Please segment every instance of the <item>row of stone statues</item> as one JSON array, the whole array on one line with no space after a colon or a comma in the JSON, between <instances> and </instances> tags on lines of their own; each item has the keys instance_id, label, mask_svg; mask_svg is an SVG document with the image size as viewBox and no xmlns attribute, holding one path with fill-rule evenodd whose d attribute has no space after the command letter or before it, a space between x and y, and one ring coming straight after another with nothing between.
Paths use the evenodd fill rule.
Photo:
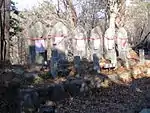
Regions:
<instances>
[{"instance_id":1,"label":"row of stone statues","mask_svg":"<svg viewBox=\"0 0 150 113\"><path fill-rule=\"evenodd\" d=\"M113 67L116 67L117 65L117 56L125 60L126 58L128 46L128 40L127 33L124 27L120 27L117 31L113 32L111 28L108 28L106 31L104 38L103 37L100 27L95 27L91 32L91 36L88 38L83 28L79 28L75 29L74 35L75 36L71 37L72 42L74 59L75 67L78 71L80 74L80 61L84 58L93 61L94 66L93 69L100 73L100 68L99 61L103 56L104 55L106 59L108 59L110 60ZM56 66L59 60L65 60L65 56L67 56L68 50L67 52L67 47L66 42L68 41L68 37L61 34L61 38L60 36L53 37L53 42L52 40L53 47L51 59L51 66L53 71L52 74L54 77L56 74ZM56 49L57 51L57 55L53 53L56 53ZM114 34L109 35L111 34L109 33L114 33ZM116 52L117 50L117 54Z\"/></svg>"},{"instance_id":2,"label":"row of stone statues","mask_svg":"<svg viewBox=\"0 0 150 113\"><path fill-rule=\"evenodd\" d=\"M73 55L75 66L79 73L80 69L80 61L84 58L88 59L88 60L93 62L94 65L93 68L95 70L99 73L101 71L100 69L99 60L104 56L105 58L110 60L113 67L116 67L117 61L117 55L121 58L126 59L127 50L128 46L128 40L127 33L124 27L119 27L119 29L115 30L116 29L109 27L106 31L104 36L103 33L100 27L98 26L91 30L90 36L88 38L86 30L81 26L76 27L74 30L70 31L68 27L66 27L63 23L59 22L52 28L50 35L51 34L50 38L51 42L50 47L51 45L51 50L48 50L48 49L44 43L42 38L37 40L35 40L35 46L36 54L41 53L38 55L45 55L45 50L50 51L51 51L50 59L51 63L51 72L53 76L57 76L58 65L63 61L68 60L68 55L70 51ZM45 39L45 44L48 43ZM40 34L39 37L43 37Z\"/></svg>"}]
</instances>

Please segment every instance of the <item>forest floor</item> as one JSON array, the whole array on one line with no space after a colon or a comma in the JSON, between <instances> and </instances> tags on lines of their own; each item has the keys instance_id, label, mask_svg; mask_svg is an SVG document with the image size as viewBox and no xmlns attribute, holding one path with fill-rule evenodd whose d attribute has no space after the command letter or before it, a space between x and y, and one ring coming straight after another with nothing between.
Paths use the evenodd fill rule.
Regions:
<instances>
[{"instance_id":1,"label":"forest floor","mask_svg":"<svg viewBox=\"0 0 150 113\"><path fill-rule=\"evenodd\" d=\"M106 88L102 87L98 89L93 89L88 92L83 96L78 96L72 99L67 99L57 103L58 107L58 113L139 113L142 109L146 108L150 108L150 79L148 78L141 78L143 79L138 79L133 82L129 85L121 85L113 83L108 87Z\"/></svg>"},{"instance_id":2,"label":"forest floor","mask_svg":"<svg viewBox=\"0 0 150 113\"><path fill-rule=\"evenodd\" d=\"M6 113L8 105L10 108L9 101L13 104L13 99L9 99L14 96L10 94L9 86L11 89L22 86L26 85L35 87L43 84L47 85L54 84L63 84L69 81L71 84L75 81L79 82L81 80L88 80L88 90L86 90L80 95L75 95L74 97L72 93L69 94L69 97L58 101L53 101L55 104L55 108L57 111L57 113L138 113L144 108L150 108L150 67L149 62L143 65L139 64L135 65L130 69L128 69L121 67L115 70L102 70L101 74L96 74L98 73L93 72L90 66L92 64L83 64L84 69L81 77L76 77L73 67L69 67L70 71L67 76L61 75L63 76L53 79L49 76L48 70L40 70L41 67L37 66L33 66L29 68L22 66L10 66L9 68L1 69L0 72L2 76L0 80L1 85L0 96L1 100L0 105L0 113ZM57 93L57 96L62 96L61 94ZM80 87L81 92L82 87ZM81 82L81 86L83 85ZM48 100L51 101L53 100Z\"/></svg>"}]
</instances>

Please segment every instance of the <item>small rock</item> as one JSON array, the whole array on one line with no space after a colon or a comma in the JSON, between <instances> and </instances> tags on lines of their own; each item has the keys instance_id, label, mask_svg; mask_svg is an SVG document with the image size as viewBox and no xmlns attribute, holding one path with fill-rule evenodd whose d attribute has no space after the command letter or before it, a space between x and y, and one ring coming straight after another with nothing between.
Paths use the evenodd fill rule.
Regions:
<instances>
[{"instance_id":1,"label":"small rock","mask_svg":"<svg viewBox=\"0 0 150 113\"><path fill-rule=\"evenodd\" d=\"M14 73L18 75L23 75L25 71L24 70L22 67L15 67L13 70Z\"/></svg>"},{"instance_id":2,"label":"small rock","mask_svg":"<svg viewBox=\"0 0 150 113\"><path fill-rule=\"evenodd\" d=\"M38 84L44 81L42 80L44 79L40 78L42 77L36 76L33 81L35 84Z\"/></svg>"},{"instance_id":3,"label":"small rock","mask_svg":"<svg viewBox=\"0 0 150 113\"><path fill-rule=\"evenodd\" d=\"M50 100L55 101L60 101L61 100L69 97L68 92L66 92L63 85L61 84L57 85L56 85L48 91L49 96Z\"/></svg>"},{"instance_id":4,"label":"small rock","mask_svg":"<svg viewBox=\"0 0 150 113\"><path fill-rule=\"evenodd\" d=\"M112 81L116 83L120 82L119 81L119 76L116 74L111 74L113 75L108 75L108 78Z\"/></svg>"},{"instance_id":5,"label":"small rock","mask_svg":"<svg viewBox=\"0 0 150 113\"><path fill-rule=\"evenodd\" d=\"M147 68L147 75L150 76L150 68Z\"/></svg>"},{"instance_id":6,"label":"small rock","mask_svg":"<svg viewBox=\"0 0 150 113\"><path fill-rule=\"evenodd\" d=\"M39 113L56 113L55 106L48 106L44 105L40 107Z\"/></svg>"},{"instance_id":7,"label":"small rock","mask_svg":"<svg viewBox=\"0 0 150 113\"><path fill-rule=\"evenodd\" d=\"M36 109L37 106L39 106L39 94L33 89L28 88L26 89L20 89L19 93L21 101L22 101L22 105L21 103L22 108L23 108L27 110L28 109L33 109L31 110Z\"/></svg>"},{"instance_id":8,"label":"small rock","mask_svg":"<svg viewBox=\"0 0 150 113\"><path fill-rule=\"evenodd\" d=\"M131 73L129 72L123 72L125 73L120 73L122 74L118 75L120 80L121 80L125 83L127 83L132 81L131 77Z\"/></svg>"},{"instance_id":9,"label":"small rock","mask_svg":"<svg viewBox=\"0 0 150 113\"><path fill-rule=\"evenodd\" d=\"M109 87L109 81L107 80L103 80L105 81L101 83L101 86L106 88Z\"/></svg>"},{"instance_id":10,"label":"small rock","mask_svg":"<svg viewBox=\"0 0 150 113\"><path fill-rule=\"evenodd\" d=\"M12 79L12 82L19 83L22 81L20 79L15 77L15 78Z\"/></svg>"},{"instance_id":11,"label":"small rock","mask_svg":"<svg viewBox=\"0 0 150 113\"><path fill-rule=\"evenodd\" d=\"M150 113L150 109L144 109L139 113Z\"/></svg>"},{"instance_id":12,"label":"small rock","mask_svg":"<svg viewBox=\"0 0 150 113\"><path fill-rule=\"evenodd\" d=\"M38 76L38 74L34 72L26 72L24 75L25 78L34 78Z\"/></svg>"},{"instance_id":13,"label":"small rock","mask_svg":"<svg viewBox=\"0 0 150 113\"><path fill-rule=\"evenodd\" d=\"M75 96L79 94L81 94L79 93L85 90L85 86L84 88L85 85L83 80L73 80L69 82L70 83L64 84L65 91L66 90L71 96Z\"/></svg>"},{"instance_id":14,"label":"small rock","mask_svg":"<svg viewBox=\"0 0 150 113\"><path fill-rule=\"evenodd\" d=\"M86 83L82 83L80 90L80 92L84 92L88 90L88 87Z\"/></svg>"},{"instance_id":15,"label":"small rock","mask_svg":"<svg viewBox=\"0 0 150 113\"><path fill-rule=\"evenodd\" d=\"M10 83L10 85L14 85L21 86L19 85L23 82L18 78L13 78Z\"/></svg>"},{"instance_id":16,"label":"small rock","mask_svg":"<svg viewBox=\"0 0 150 113\"><path fill-rule=\"evenodd\" d=\"M49 106L54 106L56 104L52 101L46 101L46 105Z\"/></svg>"},{"instance_id":17,"label":"small rock","mask_svg":"<svg viewBox=\"0 0 150 113\"><path fill-rule=\"evenodd\" d=\"M133 75L133 76L136 80L138 78L141 73L142 75L142 72L140 68L138 67L133 67L132 71Z\"/></svg>"}]
</instances>

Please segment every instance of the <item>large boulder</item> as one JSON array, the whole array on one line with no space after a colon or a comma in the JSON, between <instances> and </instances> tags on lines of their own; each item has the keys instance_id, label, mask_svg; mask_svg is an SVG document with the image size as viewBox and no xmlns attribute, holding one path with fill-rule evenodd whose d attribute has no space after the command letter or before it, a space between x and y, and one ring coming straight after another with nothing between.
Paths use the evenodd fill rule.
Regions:
<instances>
[{"instance_id":1,"label":"large boulder","mask_svg":"<svg viewBox=\"0 0 150 113\"><path fill-rule=\"evenodd\" d=\"M21 111L29 112L30 111L31 112L32 110L32 112L36 110L37 106L38 108L40 103L39 102L39 95L36 90L35 90L31 88L24 88L26 89L21 89L19 90L20 104L22 110Z\"/></svg>"},{"instance_id":2,"label":"large boulder","mask_svg":"<svg viewBox=\"0 0 150 113\"><path fill-rule=\"evenodd\" d=\"M49 89L48 94L50 100L55 101L59 101L69 97L69 95L65 90L62 84L57 84L59 85L55 85Z\"/></svg>"}]
</instances>

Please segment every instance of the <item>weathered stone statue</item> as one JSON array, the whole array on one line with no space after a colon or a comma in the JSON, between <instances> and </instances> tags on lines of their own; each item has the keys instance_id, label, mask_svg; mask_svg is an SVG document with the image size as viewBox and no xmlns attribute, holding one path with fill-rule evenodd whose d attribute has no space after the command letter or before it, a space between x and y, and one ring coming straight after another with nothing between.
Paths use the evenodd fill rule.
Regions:
<instances>
[{"instance_id":1,"label":"weathered stone statue","mask_svg":"<svg viewBox=\"0 0 150 113\"><path fill-rule=\"evenodd\" d=\"M129 65L127 57L129 45L128 44L128 39L127 32L123 26L120 26L119 29L118 28L116 35L117 33L117 39L116 43L117 41L116 45L117 43L117 48L116 48L118 52L118 57L122 59L124 62L125 60L125 65L128 69Z\"/></svg>"},{"instance_id":2,"label":"weathered stone statue","mask_svg":"<svg viewBox=\"0 0 150 113\"><path fill-rule=\"evenodd\" d=\"M52 48L51 61L50 65L51 69L51 73L53 77L56 77L59 70L58 66L59 67L61 68L64 64L61 64L62 61L66 60L67 49L66 44L68 32L68 29L67 28L63 23L59 22L55 25L54 26L52 30L51 36L52 40L51 43L52 41Z\"/></svg>"},{"instance_id":3,"label":"weathered stone statue","mask_svg":"<svg viewBox=\"0 0 150 113\"><path fill-rule=\"evenodd\" d=\"M94 66L94 68L93 66L94 70L96 70L99 74L100 71L99 60L102 56L103 52L103 48L102 33L101 28L99 26L95 27L93 30L92 28L90 40L91 54L91 58L93 62Z\"/></svg>"},{"instance_id":4,"label":"weathered stone statue","mask_svg":"<svg viewBox=\"0 0 150 113\"><path fill-rule=\"evenodd\" d=\"M81 59L86 58L87 52L87 39L86 41L87 37L86 39L86 33L84 29L80 26L76 27L76 28L74 32L75 35L73 39L74 54L74 59L75 67L78 73L79 76L81 72L80 67L80 60L83 60Z\"/></svg>"},{"instance_id":5,"label":"weathered stone statue","mask_svg":"<svg viewBox=\"0 0 150 113\"><path fill-rule=\"evenodd\" d=\"M116 17L118 12L118 5L116 1L116 3L111 0L108 1L113 4L111 5L110 6L110 11L111 11L109 24L109 28L106 30L104 38L104 43L105 53L105 57L110 60L111 60L112 65L116 67L117 61L115 46L115 40L116 36L115 29L116 31L115 26Z\"/></svg>"},{"instance_id":6,"label":"weathered stone statue","mask_svg":"<svg viewBox=\"0 0 150 113\"><path fill-rule=\"evenodd\" d=\"M86 51L87 47L86 49L87 43L87 39L86 41L87 38L86 33L84 29L85 28L80 27L82 26L77 26L74 32L75 36L73 42L74 40L74 55L79 55L81 58L86 57L87 52L86 54L87 50Z\"/></svg>"},{"instance_id":7,"label":"weathered stone statue","mask_svg":"<svg viewBox=\"0 0 150 113\"><path fill-rule=\"evenodd\" d=\"M41 24L43 23L39 21L33 24L33 25L29 30L30 46L29 44L30 57L31 55L30 60L31 58L32 63L36 63L41 64L43 62L44 58L44 54L46 49L45 42L44 43L42 38L44 35L44 31L45 29L43 24ZM40 43L40 41L41 39L42 40L41 42L43 43ZM33 60L34 58L35 56L35 61Z\"/></svg>"},{"instance_id":8,"label":"weathered stone statue","mask_svg":"<svg viewBox=\"0 0 150 113\"><path fill-rule=\"evenodd\" d=\"M111 62L115 67L117 63L117 59L115 47L115 39L116 37L115 32L115 28L114 28L110 26L106 31L105 33L104 40L105 55L106 59L112 60L111 61Z\"/></svg>"},{"instance_id":9,"label":"weathered stone statue","mask_svg":"<svg viewBox=\"0 0 150 113\"><path fill-rule=\"evenodd\" d=\"M60 51L64 53L66 53L66 48L65 44L66 42L66 38L68 35L68 28L61 22L59 22L55 24L52 30L51 35L52 41L51 41L53 46L54 43L55 45L55 47Z\"/></svg>"},{"instance_id":10,"label":"weathered stone statue","mask_svg":"<svg viewBox=\"0 0 150 113\"><path fill-rule=\"evenodd\" d=\"M124 58L126 55L127 50L128 46L128 39L127 32L124 27L119 27L119 29L117 31L117 47L118 53L120 58Z\"/></svg>"}]
</instances>

